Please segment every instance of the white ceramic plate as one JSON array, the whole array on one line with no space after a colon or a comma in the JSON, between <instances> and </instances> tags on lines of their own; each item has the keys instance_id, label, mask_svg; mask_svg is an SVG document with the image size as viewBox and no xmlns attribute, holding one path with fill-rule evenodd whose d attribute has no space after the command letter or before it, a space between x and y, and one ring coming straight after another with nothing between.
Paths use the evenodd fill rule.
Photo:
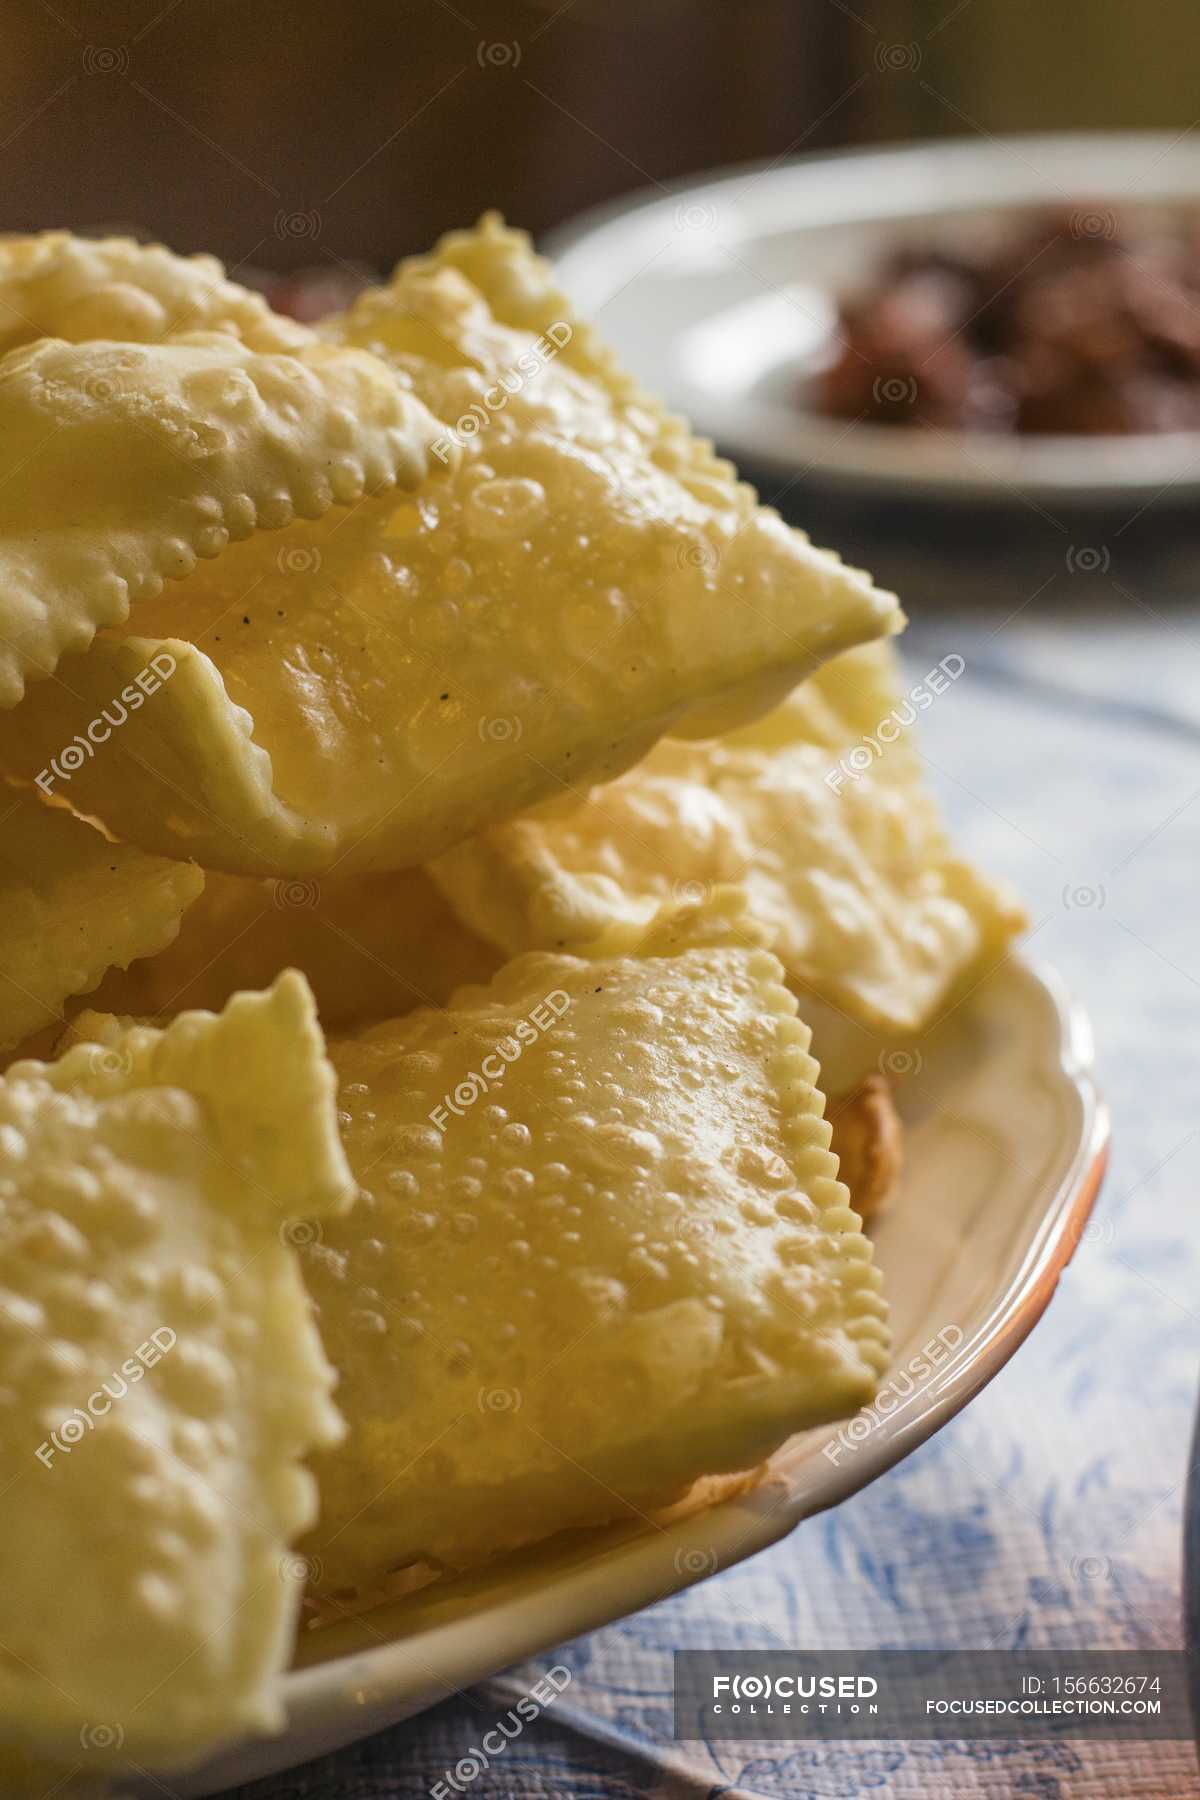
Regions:
<instances>
[{"instance_id":1,"label":"white ceramic plate","mask_svg":"<svg viewBox=\"0 0 1200 1800\"><path fill-rule=\"evenodd\" d=\"M1015 217L1039 207L1065 207L1081 234L1110 231L1112 215L1200 205L1200 141L1195 136L1123 133L956 140L751 166L693 180L587 213L546 240L566 289L630 368L738 461L829 483L943 498L997 499L1013 493L1087 503L1144 498L1168 486L1180 500L1200 492L1200 432L1117 438L995 436L862 425L822 418L803 402L806 379L830 351L838 294L862 282L892 245L915 242L974 249L1009 233Z\"/></svg>"},{"instance_id":2,"label":"white ceramic plate","mask_svg":"<svg viewBox=\"0 0 1200 1800\"><path fill-rule=\"evenodd\" d=\"M190 1800L297 1764L397 1722L506 1666L646 1606L758 1551L877 1477L954 1416L1007 1361L1039 1318L1083 1230L1104 1169L1107 1119L1092 1083L1090 1029L1051 973L1013 961L989 981L927 1041L900 1093L908 1137L903 1193L873 1233L892 1305L898 1370L940 1333L952 1352L917 1391L872 1425L849 1429L850 1449L830 1459L828 1429L804 1434L783 1447L756 1488L660 1530L644 1526L573 1535L510 1560L470 1580L434 1585L405 1602L306 1637L285 1689L290 1722L284 1736L245 1744L198 1775L170 1778L166 1791ZM163 1787L151 1784L137 1792L161 1796Z\"/></svg>"}]
</instances>

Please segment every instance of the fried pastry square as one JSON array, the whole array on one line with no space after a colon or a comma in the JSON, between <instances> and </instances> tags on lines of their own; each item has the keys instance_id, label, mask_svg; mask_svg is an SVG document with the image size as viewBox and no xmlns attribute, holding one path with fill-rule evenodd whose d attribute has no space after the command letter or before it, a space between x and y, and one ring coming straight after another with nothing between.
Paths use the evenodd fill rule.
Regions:
<instances>
[{"instance_id":1,"label":"fried pastry square","mask_svg":"<svg viewBox=\"0 0 1200 1800\"><path fill-rule=\"evenodd\" d=\"M91 999L96 1009L142 1017L168 1016L188 1008L219 1009L235 991L269 985L286 967L299 969L312 989L325 1030L404 1014L419 1005L442 1005L458 986L487 980L503 959L498 951L464 927L425 870L414 869L379 875L332 879L259 880L210 872L205 878L203 894L188 907L177 937L164 951L110 972Z\"/></svg>"},{"instance_id":2,"label":"fried pastry square","mask_svg":"<svg viewBox=\"0 0 1200 1800\"><path fill-rule=\"evenodd\" d=\"M182 914L204 887L204 876L194 865L171 862L109 840L85 820L0 784L0 940L5 948L0 970L0 1049L7 1049L63 1017L63 1003L71 997L92 992L108 970L163 951L177 934Z\"/></svg>"},{"instance_id":3,"label":"fried pastry square","mask_svg":"<svg viewBox=\"0 0 1200 1800\"><path fill-rule=\"evenodd\" d=\"M167 688L123 732L104 766L81 769L71 797L129 841L236 873L280 875L381 870L414 865L500 818L623 771L667 729L717 729L765 709L830 654L899 627L896 600L783 524L705 445L612 370L571 361L578 325L564 316L559 334L506 324L459 270L437 256L410 264L330 328L330 335L390 358L396 379L445 424L432 453L436 472L409 499L380 501L232 549L183 585L136 603L128 626L61 664L62 687L32 695L0 746L19 774L72 736L131 672L164 651L178 666ZM525 239L501 234L508 255L537 270Z\"/></svg>"},{"instance_id":4,"label":"fried pastry square","mask_svg":"<svg viewBox=\"0 0 1200 1800\"><path fill-rule=\"evenodd\" d=\"M282 1718L274 1683L288 1656L303 1572L288 1545L315 1517L315 1488L301 1460L314 1445L332 1443L341 1428L330 1398L333 1379L311 1319L292 1238L318 1229L306 1221L348 1205L354 1192L337 1133L333 1080L304 980L291 973L266 994L240 994L221 1015L187 1013L165 1031L90 1017L91 1037L52 1063L18 1062L0 1082L0 1443L6 1480L0 1498L0 1702L8 1736L54 1756L77 1744L89 1768L114 1760L181 1766L239 1731L278 1728ZM70 1595L70 1605L47 1606L48 1583Z\"/></svg>"},{"instance_id":5,"label":"fried pastry square","mask_svg":"<svg viewBox=\"0 0 1200 1800\"><path fill-rule=\"evenodd\" d=\"M15 707L28 679L51 675L63 655L84 651L99 627L119 625L135 605L260 528L277 528L400 482L411 487L425 474L437 424L376 358L317 344L301 355L256 353L227 333L207 331L156 343L40 339L0 357L0 707ZM70 741L75 729L58 735L56 746Z\"/></svg>"},{"instance_id":6,"label":"fried pastry square","mask_svg":"<svg viewBox=\"0 0 1200 1800\"><path fill-rule=\"evenodd\" d=\"M882 1042L921 1030L955 988L997 957L1025 917L1008 890L988 883L954 854L906 727L882 743L874 734L900 710L903 684L889 644L860 647L826 664L770 716L720 740L699 744L664 739L639 768L591 794L578 808L497 826L436 859L430 869L465 922L510 953L533 948L579 949L617 927L643 924L664 907L724 883L741 883L793 985L860 1022Z\"/></svg>"},{"instance_id":7,"label":"fried pastry square","mask_svg":"<svg viewBox=\"0 0 1200 1800\"><path fill-rule=\"evenodd\" d=\"M60 230L0 237L0 354L43 337L79 342L96 339L154 343L192 331L223 331L257 351L293 351L311 344L315 335L297 322L274 313L261 296L227 279L222 264L210 255L179 256L163 246L120 237L82 238Z\"/></svg>"},{"instance_id":8,"label":"fried pastry square","mask_svg":"<svg viewBox=\"0 0 1200 1800\"><path fill-rule=\"evenodd\" d=\"M338 1452L317 1457L322 1516L306 1543L323 1591L370 1590L392 1571L423 1560L458 1570L566 1527L630 1517L676 1500L699 1476L751 1468L792 1432L851 1412L871 1396L886 1360L885 1310L870 1249L837 1175L807 1036L773 956L691 936L652 936L640 956L597 962L534 953L509 963L488 987L461 992L446 1012L423 1011L334 1043L345 1144L361 1188L355 1210L302 1252L349 1434Z\"/></svg>"}]
</instances>

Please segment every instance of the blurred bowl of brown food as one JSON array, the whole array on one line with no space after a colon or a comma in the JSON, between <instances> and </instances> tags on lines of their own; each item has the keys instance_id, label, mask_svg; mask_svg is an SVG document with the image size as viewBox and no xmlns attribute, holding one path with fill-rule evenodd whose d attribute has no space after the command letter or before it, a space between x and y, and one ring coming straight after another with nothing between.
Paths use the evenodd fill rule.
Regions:
<instances>
[{"instance_id":1,"label":"blurred bowl of brown food","mask_svg":"<svg viewBox=\"0 0 1200 1800\"><path fill-rule=\"evenodd\" d=\"M1167 487L1180 499L1200 490L1200 146L1145 132L954 142L854 152L736 170L589 214L552 238L566 287L584 310L597 315L625 360L740 461L836 487L977 502L1021 495L1092 504L1149 496Z\"/></svg>"}]
</instances>

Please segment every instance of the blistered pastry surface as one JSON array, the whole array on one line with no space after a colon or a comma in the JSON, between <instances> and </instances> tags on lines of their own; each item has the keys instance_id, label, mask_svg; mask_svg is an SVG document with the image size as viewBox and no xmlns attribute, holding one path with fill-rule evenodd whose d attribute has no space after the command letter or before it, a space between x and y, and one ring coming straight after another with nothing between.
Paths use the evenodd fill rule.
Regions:
<instances>
[{"instance_id":1,"label":"blistered pastry surface","mask_svg":"<svg viewBox=\"0 0 1200 1800\"><path fill-rule=\"evenodd\" d=\"M309 1216L347 1205L353 1193L336 1133L331 1081L307 988L293 974L268 994L242 995L222 1015L186 1014L164 1032L92 1018L92 1035L51 1064L18 1062L0 1084L0 1434L6 1482L0 1506L0 1702L10 1730L41 1744L83 1743L92 1755L178 1765L240 1730L274 1728L281 1718L274 1684L288 1654L302 1571L287 1560L290 1541L315 1515L315 1490L300 1458L341 1429L330 1399L332 1380L301 1285L293 1239ZM71 1603L47 1606L48 1571Z\"/></svg>"},{"instance_id":2,"label":"blistered pastry surface","mask_svg":"<svg viewBox=\"0 0 1200 1800\"><path fill-rule=\"evenodd\" d=\"M210 255L179 256L163 246L120 237L82 238L62 230L0 237L0 354L44 336L76 342L97 339L155 343L191 331L221 330L257 351L292 351L312 343L314 334L293 320L274 313L261 296L228 279L220 262Z\"/></svg>"},{"instance_id":3,"label":"blistered pastry surface","mask_svg":"<svg viewBox=\"0 0 1200 1800\"><path fill-rule=\"evenodd\" d=\"M998 954L1023 917L1013 900L954 856L907 725L893 729L884 743L871 734L906 714L900 672L889 646L871 644L828 663L770 716L723 739L698 744L664 739L637 768L571 809L498 827L457 847L433 865L433 873L463 918L511 952L535 947L582 946L616 926L645 923L660 909L728 883L742 885L790 979L884 1034L918 1031L965 974Z\"/></svg>"},{"instance_id":4,"label":"blistered pastry surface","mask_svg":"<svg viewBox=\"0 0 1200 1800\"><path fill-rule=\"evenodd\" d=\"M0 706L15 707L29 678L47 677L65 654L84 650L99 627L120 625L134 606L258 529L283 527L296 517L314 517L399 481L413 486L423 475L436 423L375 359L315 344L301 355L256 353L228 334L207 331L156 343L39 339L0 357Z\"/></svg>"},{"instance_id":5,"label":"blistered pastry surface","mask_svg":"<svg viewBox=\"0 0 1200 1800\"><path fill-rule=\"evenodd\" d=\"M897 626L895 601L790 530L687 433L554 356L554 341L499 323L459 272L409 269L344 322L342 338L376 350L444 428L433 442L429 475L412 497L377 502L234 549L178 588L144 596L130 622L141 658L167 650L182 672L118 747L120 780L82 772L87 803L124 836L238 872L282 874L395 867L424 859L494 819L622 772L667 728L700 716L712 727L761 708L838 648ZM63 671L70 691L32 696L21 726L23 744L59 740L113 676L92 657Z\"/></svg>"},{"instance_id":6,"label":"blistered pastry surface","mask_svg":"<svg viewBox=\"0 0 1200 1800\"><path fill-rule=\"evenodd\" d=\"M539 954L516 959L485 989L466 990L446 1013L423 1012L334 1043L347 1150L361 1187L356 1209L304 1250L304 1268L351 1432L336 1456L318 1458L323 1514L308 1543L326 1590L377 1580L390 1568L421 1558L461 1567L564 1526L615 1517L672 1499L702 1473L750 1466L794 1430L853 1409L870 1395L887 1351L877 1271L836 1172L806 1036L771 955L721 946L596 963Z\"/></svg>"}]
</instances>

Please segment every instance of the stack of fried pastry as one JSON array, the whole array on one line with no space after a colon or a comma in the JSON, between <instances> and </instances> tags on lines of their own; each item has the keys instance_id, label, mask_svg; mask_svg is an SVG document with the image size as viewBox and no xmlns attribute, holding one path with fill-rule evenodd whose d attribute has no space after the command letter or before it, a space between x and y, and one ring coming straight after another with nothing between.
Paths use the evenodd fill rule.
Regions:
<instances>
[{"instance_id":1,"label":"stack of fried pastry","mask_svg":"<svg viewBox=\"0 0 1200 1800\"><path fill-rule=\"evenodd\" d=\"M363 1605L419 1572L444 1578L560 1532L654 1513L710 1477L750 1472L794 1432L846 1416L871 1398L888 1361L885 1301L861 1220L894 1186L900 1133L883 1070L994 964L1021 920L1016 905L955 858L922 777L890 637L903 622L895 600L762 507L732 469L619 369L522 236L492 217L448 238L316 331L276 316L207 258L59 233L0 241L0 1030L10 1060L0 1086L0 1740L85 1782L107 1764L182 1765L241 1732L273 1729L304 1581L326 1610Z\"/></svg>"}]
</instances>

